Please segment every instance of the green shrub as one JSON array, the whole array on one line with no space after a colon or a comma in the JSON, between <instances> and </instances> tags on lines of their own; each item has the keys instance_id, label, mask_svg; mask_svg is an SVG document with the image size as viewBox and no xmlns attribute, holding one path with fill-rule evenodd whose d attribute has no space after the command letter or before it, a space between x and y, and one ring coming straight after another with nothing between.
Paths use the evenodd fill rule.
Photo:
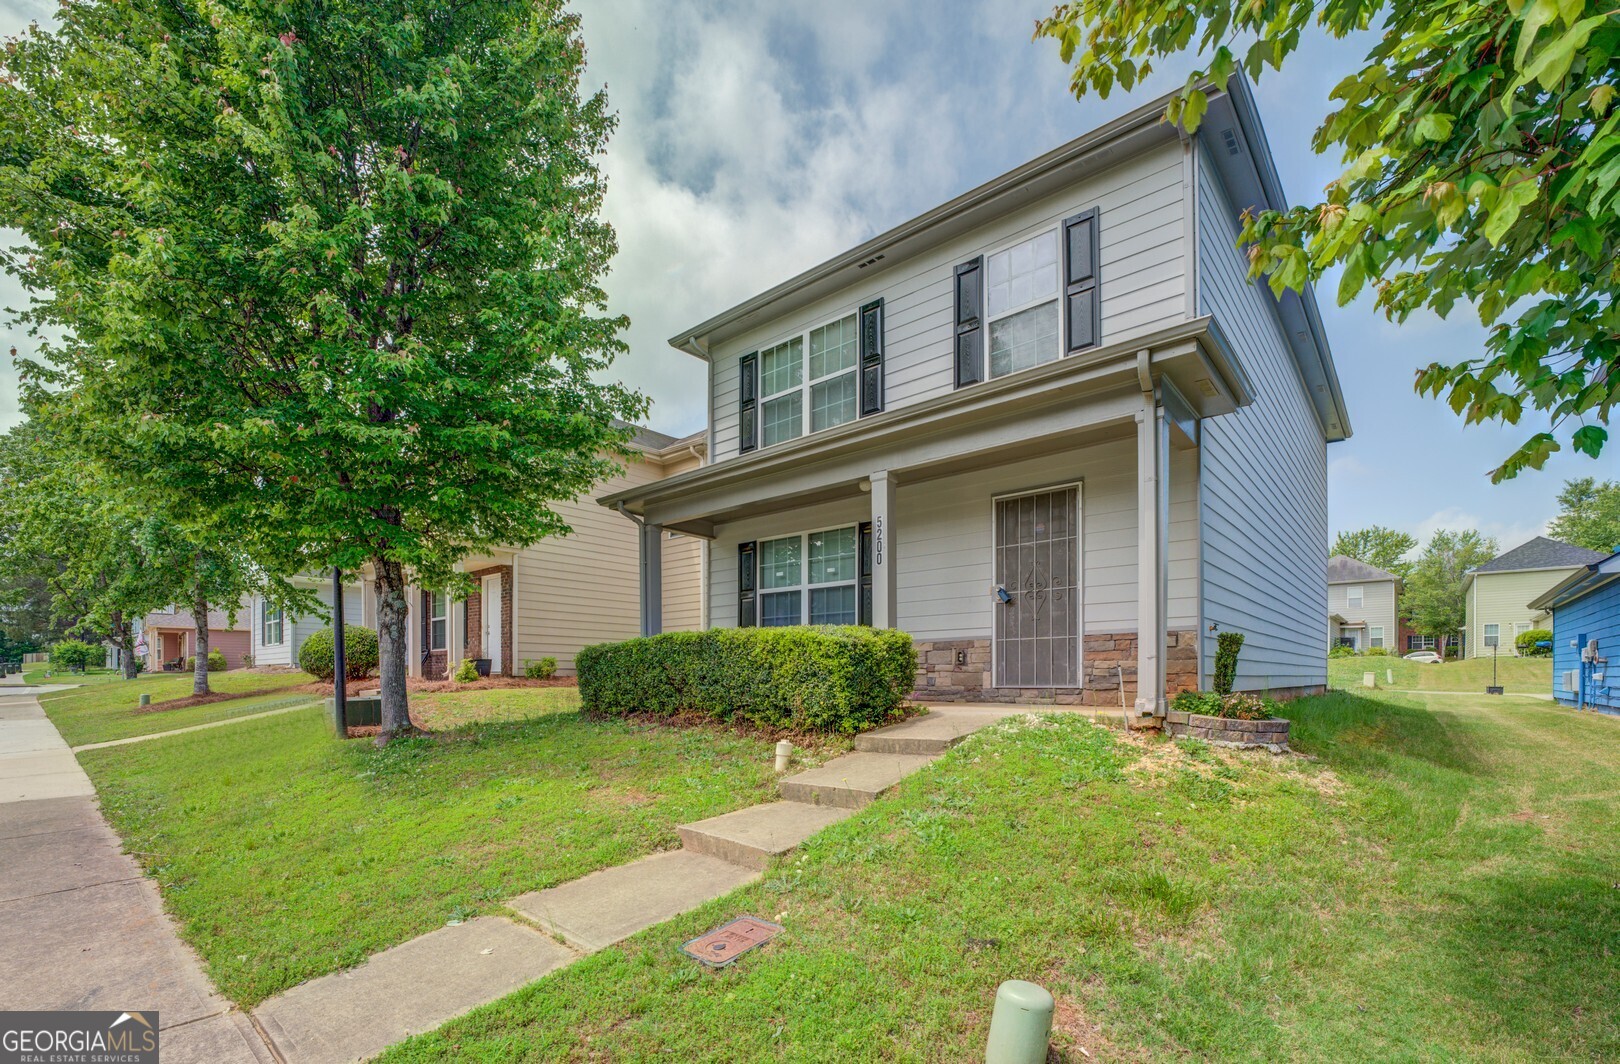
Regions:
<instances>
[{"instance_id":1,"label":"green shrub","mask_svg":"<svg viewBox=\"0 0 1620 1064\"><path fill-rule=\"evenodd\" d=\"M1375 647L1368 647L1365 652L1365 656L1374 657L1388 656L1389 652L1387 648L1380 646Z\"/></svg>"},{"instance_id":2,"label":"green shrub","mask_svg":"<svg viewBox=\"0 0 1620 1064\"><path fill-rule=\"evenodd\" d=\"M454 673L452 679L458 683L475 683L480 679L480 675L475 664L472 659L462 659Z\"/></svg>"},{"instance_id":3,"label":"green shrub","mask_svg":"<svg viewBox=\"0 0 1620 1064\"><path fill-rule=\"evenodd\" d=\"M364 679L378 666L378 643L376 631L362 626L345 624L345 677L350 680ZM328 626L312 634L299 646L298 667L324 681L331 681L334 677L334 632Z\"/></svg>"},{"instance_id":4,"label":"green shrub","mask_svg":"<svg viewBox=\"0 0 1620 1064\"><path fill-rule=\"evenodd\" d=\"M1552 647L1539 647L1535 645L1539 642L1546 642L1551 643L1553 636L1551 631L1546 629L1533 629L1519 634L1515 638L1515 646L1517 651L1521 656L1530 657L1549 657L1552 653Z\"/></svg>"},{"instance_id":5,"label":"green shrub","mask_svg":"<svg viewBox=\"0 0 1620 1064\"><path fill-rule=\"evenodd\" d=\"M1356 655L1354 648L1350 646L1336 643L1328 649L1328 658L1343 658L1352 657Z\"/></svg>"},{"instance_id":6,"label":"green shrub","mask_svg":"<svg viewBox=\"0 0 1620 1064\"><path fill-rule=\"evenodd\" d=\"M1218 634L1214 671L1214 689L1217 693L1224 694L1230 693L1234 682L1239 654L1246 638L1240 632L1223 632Z\"/></svg>"},{"instance_id":7,"label":"green shrub","mask_svg":"<svg viewBox=\"0 0 1620 1064\"><path fill-rule=\"evenodd\" d=\"M884 723L896 716L915 680L916 658L910 636L905 632L856 626L795 626L778 628L713 629L701 632L678 632L583 648L575 659L582 705L589 711L611 714L644 712L661 716L693 711L724 721L735 720L791 730L852 733Z\"/></svg>"},{"instance_id":8,"label":"green shrub","mask_svg":"<svg viewBox=\"0 0 1620 1064\"><path fill-rule=\"evenodd\" d=\"M222 651L217 649L211 649L207 656L207 671L224 671L227 667L226 657Z\"/></svg>"},{"instance_id":9,"label":"green shrub","mask_svg":"<svg viewBox=\"0 0 1620 1064\"><path fill-rule=\"evenodd\" d=\"M78 640L63 640L52 646L49 652L49 662L54 670L67 670L81 672L90 667L102 667L105 663L105 648L99 645L94 645Z\"/></svg>"},{"instance_id":10,"label":"green shrub","mask_svg":"<svg viewBox=\"0 0 1620 1064\"><path fill-rule=\"evenodd\" d=\"M551 655L538 660L526 660L524 673L527 678L536 679L549 679L554 675L557 669L557 659Z\"/></svg>"},{"instance_id":11,"label":"green shrub","mask_svg":"<svg viewBox=\"0 0 1620 1064\"><path fill-rule=\"evenodd\" d=\"M1212 692L1182 692L1175 697L1172 704L1175 711L1240 720L1261 720L1276 716L1279 707L1276 701L1266 696L1247 692L1235 692L1223 694Z\"/></svg>"}]
</instances>

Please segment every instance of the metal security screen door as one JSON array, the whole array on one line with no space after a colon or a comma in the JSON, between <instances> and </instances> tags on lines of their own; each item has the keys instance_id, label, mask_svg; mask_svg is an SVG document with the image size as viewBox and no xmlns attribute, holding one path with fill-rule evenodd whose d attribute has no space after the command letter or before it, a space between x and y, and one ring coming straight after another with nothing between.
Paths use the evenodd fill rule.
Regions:
<instances>
[{"instance_id":1,"label":"metal security screen door","mask_svg":"<svg viewBox=\"0 0 1620 1064\"><path fill-rule=\"evenodd\" d=\"M1008 601L998 592L994 605L994 683L1004 687L1078 687L1079 579L1079 491L1073 486L995 500L995 579Z\"/></svg>"}]
</instances>

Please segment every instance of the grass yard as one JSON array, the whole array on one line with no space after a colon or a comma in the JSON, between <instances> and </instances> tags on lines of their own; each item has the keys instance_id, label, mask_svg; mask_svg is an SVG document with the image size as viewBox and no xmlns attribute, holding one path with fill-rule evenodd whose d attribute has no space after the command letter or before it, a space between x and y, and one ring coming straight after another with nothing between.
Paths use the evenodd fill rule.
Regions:
<instances>
[{"instance_id":1,"label":"grass yard","mask_svg":"<svg viewBox=\"0 0 1620 1064\"><path fill-rule=\"evenodd\" d=\"M160 885L166 906L224 994L244 1007L456 919L494 910L514 896L678 845L675 825L766 800L773 795L772 744L762 739L585 718L545 707L541 698L524 719L470 725L448 733L396 742L380 752L368 741L336 742L318 708L80 755L114 827ZM494 690L441 696L446 717L475 717L484 698L516 715L507 698L533 692Z\"/></svg>"},{"instance_id":2,"label":"grass yard","mask_svg":"<svg viewBox=\"0 0 1620 1064\"><path fill-rule=\"evenodd\" d=\"M1371 699L1340 693L1292 703L1296 745L1313 758L1226 753L1193 741L1138 740L1063 716L982 732L857 816L824 832L760 883L609 949L383 1055L385 1062L559 1060L982 1060L995 986L1006 978L1033 978L1058 996L1057 1059L1519 1060L1620 1058L1620 834L1613 831L1620 788L1620 720L1583 715L1529 699L1418 698L1382 693ZM783 922L786 934L727 969L710 973L676 954L679 943L743 912Z\"/></svg>"},{"instance_id":3,"label":"grass yard","mask_svg":"<svg viewBox=\"0 0 1620 1064\"><path fill-rule=\"evenodd\" d=\"M447 731L467 724L517 720L547 713L576 711L581 707L577 687L560 685L414 693L410 694L410 706L413 719L420 727L433 731Z\"/></svg>"},{"instance_id":4,"label":"grass yard","mask_svg":"<svg viewBox=\"0 0 1620 1064\"><path fill-rule=\"evenodd\" d=\"M281 689L309 684L314 678L302 672L268 672L234 671L210 673L210 686L215 692L228 693L266 692L261 696L165 710L162 702L190 697L193 680L190 673L143 674L134 680L91 683L74 689L43 694L38 701L69 745L75 746L170 730L288 705L291 699L301 697ZM151 694L152 706L139 707L141 693ZM319 696L302 695L303 700L315 701Z\"/></svg>"},{"instance_id":5,"label":"grass yard","mask_svg":"<svg viewBox=\"0 0 1620 1064\"><path fill-rule=\"evenodd\" d=\"M1441 664L1424 664L1390 656L1364 656L1360 657L1328 659L1329 682L1331 687L1347 690L1362 689L1364 672L1375 672L1380 688L1388 686L1385 671L1394 670L1395 678L1392 690L1407 690L1472 692L1483 695L1485 687L1492 682L1492 661L1488 658L1446 662ZM1551 691L1551 658L1502 657L1496 662L1498 681L1509 694L1549 695Z\"/></svg>"},{"instance_id":6,"label":"grass yard","mask_svg":"<svg viewBox=\"0 0 1620 1064\"><path fill-rule=\"evenodd\" d=\"M84 673L62 671L48 678L45 674L52 669L47 662L24 664L21 674L25 684L33 685L63 683L72 683L84 685L92 685L120 681L122 677L121 671L102 668L87 669Z\"/></svg>"}]
</instances>

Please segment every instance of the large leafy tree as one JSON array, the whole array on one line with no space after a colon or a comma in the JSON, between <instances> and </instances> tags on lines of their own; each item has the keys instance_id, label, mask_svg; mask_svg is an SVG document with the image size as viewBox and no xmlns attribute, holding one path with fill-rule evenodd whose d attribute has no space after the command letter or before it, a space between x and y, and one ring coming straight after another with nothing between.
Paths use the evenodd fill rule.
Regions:
<instances>
[{"instance_id":1,"label":"large leafy tree","mask_svg":"<svg viewBox=\"0 0 1620 1064\"><path fill-rule=\"evenodd\" d=\"M1494 540L1473 530L1454 531L1440 530L1433 535L1406 577L1400 601L1401 611L1414 631L1435 638L1437 647L1444 647L1446 639L1454 636L1466 624L1466 595L1465 578L1468 571L1496 556L1497 546Z\"/></svg>"},{"instance_id":2,"label":"large leafy tree","mask_svg":"<svg viewBox=\"0 0 1620 1064\"><path fill-rule=\"evenodd\" d=\"M1620 481L1601 481L1588 477L1568 480L1558 497L1561 513L1549 524L1549 534L1555 539L1606 553L1620 550Z\"/></svg>"},{"instance_id":3,"label":"large leafy tree","mask_svg":"<svg viewBox=\"0 0 1620 1064\"><path fill-rule=\"evenodd\" d=\"M378 605L384 740L411 727L406 697L406 572L430 588L455 584L454 563L469 550L530 543L568 529L547 503L583 492L608 472L643 399L598 377L623 346L598 284L616 245L599 212L603 190L596 163L613 123L602 94L581 95L584 54L577 21L557 0L471 0L451 6L410 0L132 0L66 5L57 30L29 33L5 56L0 100L0 210L29 240L6 264L38 295L29 320L67 326L69 338L32 369L40 383L71 390L83 447L149 491L164 493L178 518L235 529L254 557L373 569Z\"/></svg>"},{"instance_id":4,"label":"large leafy tree","mask_svg":"<svg viewBox=\"0 0 1620 1064\"><path fill-rule=\"evenodd\" d=\"M1530 410L1550 428L1532 433L1491 472L1495 482L1542 464L1566 443L1596 459L1620 391L1620 314L1611 297L1620 279L1620 108L1616 108L1620 14L1611 3L1576 0L1450 0L1435 5L1365 0L1239 2L1235 0L1083 1L1060 5L1035 31L1058 41L1077 95L1133 86L1159 59L1195 46L1201 60L1169 107L1168 119L1196 129L1207 104L1206 84L1223 84L1241 68L1253 77L1284 64L1313 24L1340 39L1378 24L1380 36L1360 69L1341 81L1312 143L1317 152L1339 150L1347 165L1319 203L1246 217L1241 239L1249 248L1252 276L1266 275L1274 289L1301 288L1331 267L1343 267L1337 296L1342 304L1372 284L1379 309L1398 321L1425 306L1445 317L1460 301L1474 307L1490 331L1484 351L1460 361L1438 361L1417 373L1418 391L1444 397L1470 423L1494 420L1516 425Z\"/></svg>"},{"instance_id":5,"label":"large leafy tree","mask_svg":"<svg viewBox=\"0 0 1620 1064\"><path fill-rule=\"evenodd\" d=\"M1351 557L1404 578L1410 571L1412 564L1403 557L1418 546L1418 540L1413 535L1381 526L1375 525L1363 529L1339 532L1334 543L1330 554Z\"/></svg>"}]
</instances>

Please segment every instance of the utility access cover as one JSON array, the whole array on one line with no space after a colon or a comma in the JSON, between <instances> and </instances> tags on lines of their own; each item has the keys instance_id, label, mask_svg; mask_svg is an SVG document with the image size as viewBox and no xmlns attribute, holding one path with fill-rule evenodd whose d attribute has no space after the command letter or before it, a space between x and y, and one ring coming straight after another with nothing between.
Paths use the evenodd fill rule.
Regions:
<instances>
[{"instance_id":1,"label":"utility access cover","mask_svg":"<svg viewBox=\"0 0 1620 1064\"><path fill-rule=\"evenodd\" d=\"M709 967L719 968L730 964L743 954L771 940L784 930L782 926L751 916L743 916L682 945L681 952Z\"/></svg>"}]
</instances>

